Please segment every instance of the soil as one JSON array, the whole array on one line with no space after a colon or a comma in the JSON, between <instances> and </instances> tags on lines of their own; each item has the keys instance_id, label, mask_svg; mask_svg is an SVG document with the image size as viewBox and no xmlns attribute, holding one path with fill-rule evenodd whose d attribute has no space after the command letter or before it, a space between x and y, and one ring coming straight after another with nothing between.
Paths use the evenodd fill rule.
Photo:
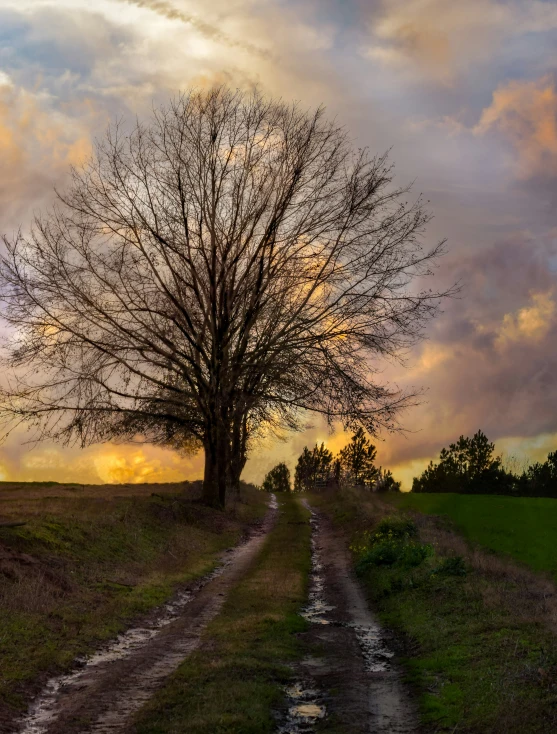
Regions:
<instances>
[{"instance_id":1,"label":"soil","mask_svg":"<svg viewBox=\"0 0 557 734\"><path fill-rule=\"evenodd\" d=\"M275 523L277 512L276 501L272 502L269 510L261 526L254 530L246 542L228 552L223 564L207 578L188 589L182 589L171 602L145 619L141 625L129 630L108 647L85 661L70 674L51 680L33 705L18 731L22 734L82 734L89 732L100 734L128 731L131 718L176 669L185 658L200 645L200 638L204 629L220 610L228 592L240 579L260 550L268 533Z\"/></svg>"},{"instance_id":2,"label":"soil","mask_svg":"<svg viewBox=\"0 0 557 734\"><path fill-rule=\"evenodd\" d=\"M411 694L403 682L402 673L396 661L396 647L386 631L381 628L368 606L364 593L353 574L346 540L323 514L312 511L313 539L313 569L309 604L304 613L311 625L309 632L304 633L305 640L315 653L301 663L299 670L301 680L307 689L320 691L318 704L327 711L324 716L322 710L314 723L318 731L340 731L344 733L407 734L418 731L417 711ZM300 727L285 727L283 731L311 731L307 717Z\"/></svg>"}]
</instances>

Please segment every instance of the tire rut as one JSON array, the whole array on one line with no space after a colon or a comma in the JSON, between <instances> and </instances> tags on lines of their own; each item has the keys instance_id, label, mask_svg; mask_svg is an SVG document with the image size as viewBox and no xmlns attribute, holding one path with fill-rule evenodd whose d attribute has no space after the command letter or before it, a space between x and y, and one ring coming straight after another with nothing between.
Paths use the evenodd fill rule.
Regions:
<instances>
[{"instance_id":1,"label":"tire rut","mask_svg":"<svg viewBox=\"0 0 557 734\"><path fill-rule=\"evenodd\" d=\"M353 573L345 538L334 528L329 519L311 508L305 499L301 501L311 513L313 569L309 603L302 614L311 624L310 632L306 633L308 642L323 652L302 662L300 668L302 681L318 692L313 703L323 704L328 718L344 724L346 732L376 734L411 734L418 731L417 711L397 665L391 641L369 609L365 596ZM287 732L308 732L314 730L310 716L306 718L302 716L280 731ZM314 718L315 723L323 716L319 715Z\"/></svg>"},{"instance_id":2,"label":"tire rut","mask_svg":"<svg viewBox=\"0 0 557 734\"><path fill-rule=\"evenodd\" d=\"M172 601L152 615L151 624L129 630L108 647L83 662L81 666L67 675L52 679L34 703L17 731L21 734L91 734L105 734L128 731L131 719L189 654L199 646L202 632L220 610L230 589L238 582L260 550L277 517L278 505L273 494L266 517L260 527L251 534L247 541L229 552L223 564L189 591L180 591Z\"/></svg>"}]
</instances>

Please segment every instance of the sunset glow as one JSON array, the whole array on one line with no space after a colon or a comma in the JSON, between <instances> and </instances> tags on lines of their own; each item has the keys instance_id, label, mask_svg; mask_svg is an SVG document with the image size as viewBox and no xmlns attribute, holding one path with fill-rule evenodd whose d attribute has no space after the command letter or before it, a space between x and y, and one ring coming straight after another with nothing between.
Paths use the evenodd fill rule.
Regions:
<instances>
[{"instance_id":1,"label":"sunset glow","mask_svg":"<svg viewBox=\"0 0 557 734\"><path fill-rule=\"evenodd\" d=\"M298 100L304 108L323 105L352 133L355 143L379 154L390 148L398 184L414 181L414 195L422 192L435 216L428 230L428 242L447 237L448 247L436 280L442 284L461 283L461 292L428 327L427 339L400 363L382 363L379 379L425 389L422 404L400 416L405 433L378 436L378 463L391 468L406 488L442 446L481 428L503 453L534 460L557 448L557 289L557 223L555 218L557 163L557 3L543 0L410 0L329 0L325 2L264 0L97 0L0 0L2 51L0 58L0 232L8 235L28 226L35 212L52 202L54 186L63 191L70 165L80 166L111 121L148 116L152 107L192 85L204 88L221 81L244 90L257 83L265 93ZM0 448L0 479L93 482L159 482L201 477L202 456L180 456L170 450L144 445L100 445L82 449L51 444L29 445L27 433L17 429ZM332 436L317 418L312 428L281 441L265 439L255 446L244 477L257 482L279 460L292 466L304 446L323 441L336 453L349 435L339 431Z\"/></svg>"}]
</instances>

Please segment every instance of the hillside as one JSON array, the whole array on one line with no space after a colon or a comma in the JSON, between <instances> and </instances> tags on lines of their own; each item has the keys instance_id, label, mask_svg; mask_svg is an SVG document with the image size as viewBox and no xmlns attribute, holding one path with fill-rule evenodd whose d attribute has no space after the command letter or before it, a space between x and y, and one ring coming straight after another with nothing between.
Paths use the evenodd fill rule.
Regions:
<instances>
[{"instance_id":1,"label":"hillside","mask_svg":"<svg viewBox=\"0 0 557 734\"><path fill-rule=\"evenodd\" d=\"M14 731L9 722L26 708L31 696L38 691L49 676L66 670L77 656L89 653L127 627L132 621L168 599L177 587L200 577L212 569L220 553L238 541L249 526L264 514L267 497L247 486L242 501L232 502L226 513L209 509L195 501L200 489L196 483L161 485L72 485L35 483L0 485L0 522L26 522L22 527L0 529L0 731Z\"/></svg>"}]
</instances>

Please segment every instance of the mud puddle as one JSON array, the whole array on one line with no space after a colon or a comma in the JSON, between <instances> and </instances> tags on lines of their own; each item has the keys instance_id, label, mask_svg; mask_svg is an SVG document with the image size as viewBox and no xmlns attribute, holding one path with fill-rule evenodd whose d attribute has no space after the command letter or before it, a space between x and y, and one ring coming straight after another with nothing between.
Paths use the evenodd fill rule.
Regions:
<instances>
[{"instance_id":1,"label":"mud puddle","mask_svg":"<svg viewBox=\"0 0 557 734\"><path fill-rule=\"evenodd\" d=\"M150 615L141 626L131 628L88 658L77 660L75 669L68 674L52 678L33 704L17 730L21 734L54 734L88 732L98 733L125 731L129 720L165 680L198 645L203 628L219 612L229 588L237 582L253 557L257 554L267 534L274 524L278 510L276 497L271 495L267 514L260 528L254 530L245 542L225 552L218 567L187 589L179 591L171 600Z\"/></svg>"},{"instance_id":2,"label":"mud puddle","mask_svg":"<svg viewBox=\"0 0 557 734\"><path fill-rule=\"evenodd\" d=\"M314 512L305 500L301 500L311 514L312 538L312 566L308 604L300 613L311 625L307 638L316 648L323 651L322 655L305 659L300 666L302 674L298 688L294 686L301 709L291 691L286 691L290 707L286 724L278 730L282 734L293 734L313 732L318 721L331 714L350 725L352 730L377 734L409 734L417 730L416 714L408 692L403 685L400 672L394 662L394 651L385 632L369 610L364 596L352 573L351 564L345 541L335 530L327 519ZM311 708L303 709L306 701Z\"/></svg>"},{"instance_id":3,"label":"mud puddle","mask_svg":"<svg viewBox=\"0 0 557 734\"><path fill-rule=\"evenodd\" d=\"M311 682L299 680L285 689L288 705L286 720L277 730L277 734L310 734L315 731L315 724L326 716L326 709L323 702L321 693L316 689L311 687Z\"/></svg>"}]
</instances>

